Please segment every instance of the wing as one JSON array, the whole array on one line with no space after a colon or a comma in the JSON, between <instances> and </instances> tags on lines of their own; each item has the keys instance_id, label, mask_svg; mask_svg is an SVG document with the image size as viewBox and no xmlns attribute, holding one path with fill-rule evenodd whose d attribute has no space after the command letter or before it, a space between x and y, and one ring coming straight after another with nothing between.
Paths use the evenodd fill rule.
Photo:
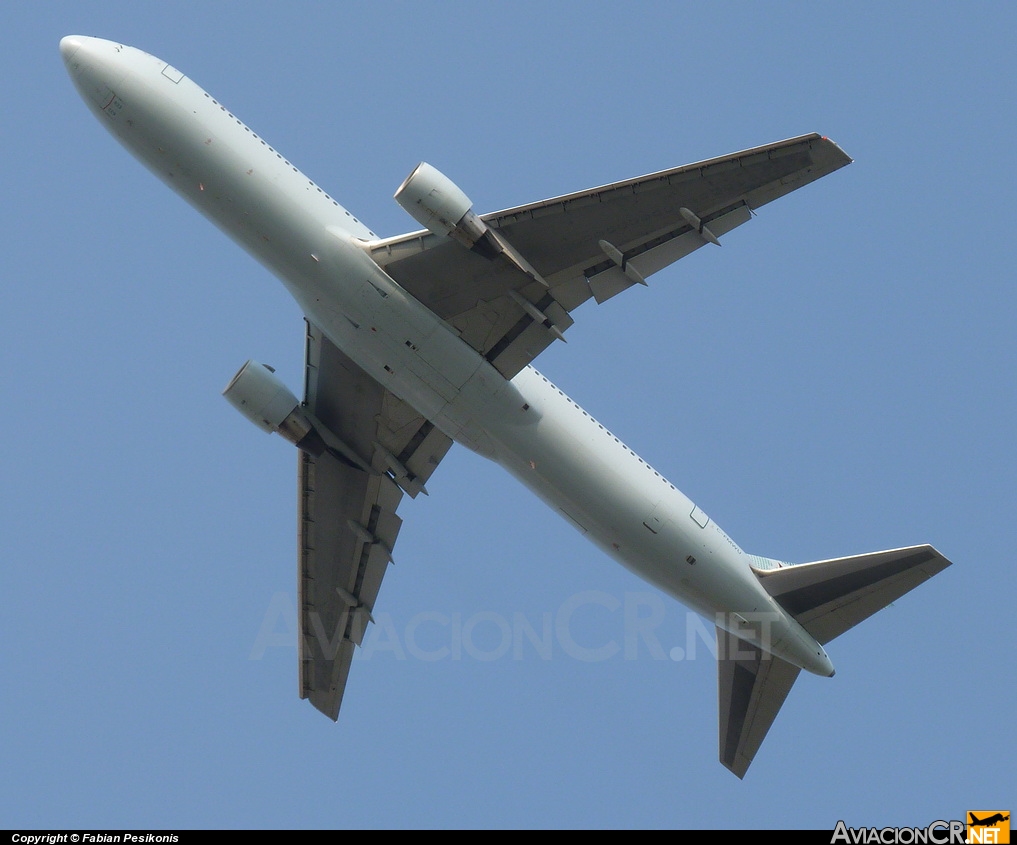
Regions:
<instances>
[{"instance_id":1,"label":"wing","mask_svg":"<svg viewBox=\"0 0 1017 845\"><path fill-rule=\"evenodd\" d=\"M924 545L791 566L757 574L768 593L796 618L811 635L824 644L845 632L950 565L950 561L931 546Z\"/></svg>"},{"instance_id":2,"label":"wing","mask_svg":"<svg viewBox=\"0 0 1017 845\"><path fill-rule=\"evenodd\" d=\"M402 522L395 511L405 491L415 497L451 445L451 440L367 375L308 322L304 406L321 422L341 449L331 449L317 458L301 451L298 468L299 518L299 694L332 719L337 719L355 647L361 643L385 573L392 560L392 550Z\"/></svg>"},{"instance_id":3,"label":"wing","mask_svg":"<svg viewBox=\"0 0 1017 845\"><path fill-rule=\"evenodd\" d=\"M719 745L720 762L742 779L801 670L786 661L766 654L757 647L742 640L718 627L716 631L718 647Z\"/></svg>"},{"instance_id":4,"label":"wing","mask_svg":"<svg viewBox=\"0 0 1017 845\"><path fill-rule=\"evenodd\" d=\"M537 278L503 256L468 250L452 239L425 231L365 244L375 260L403 287L458 330L461 336L510 379L573 323L570 312L591 297L602 302L707 243L719 243L718 238L750 218L752 210L851 162L834 142L813 134L750 150L483 216L482 221L536 272Z\"/></svg>"}]
</instances>

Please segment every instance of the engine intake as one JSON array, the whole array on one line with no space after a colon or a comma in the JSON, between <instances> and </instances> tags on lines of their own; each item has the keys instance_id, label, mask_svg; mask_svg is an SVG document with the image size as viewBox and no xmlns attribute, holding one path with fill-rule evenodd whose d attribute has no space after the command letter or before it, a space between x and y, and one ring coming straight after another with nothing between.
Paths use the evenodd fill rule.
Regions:
<instances>
[{"instance_id":1,"label":"engine intake","mask_svg":"<svg viewBox=\"0 0 1017 845\"><path fill-rule=\"evenodd\" d=\"M412 217L436 235L451 236L468 248L473 248L488 230L486 225L472 211L472 202L459 187L437 169L425 162L421 162L404 181L393 197Z\"/></svg>"},{"instance_id":2,"label":"engine intake","mask_svg":"<svg viewBox=\"0 0 1017 845\"><path fill-rule=\"evenodd\" d=\"M317 458L326 450L326 444L310 420L303 412L296 398L269 367L249 359L233 378L223 392L223 396L249 420L264 431L278 433L302 450Z\"/></svg>"}]
</instances>

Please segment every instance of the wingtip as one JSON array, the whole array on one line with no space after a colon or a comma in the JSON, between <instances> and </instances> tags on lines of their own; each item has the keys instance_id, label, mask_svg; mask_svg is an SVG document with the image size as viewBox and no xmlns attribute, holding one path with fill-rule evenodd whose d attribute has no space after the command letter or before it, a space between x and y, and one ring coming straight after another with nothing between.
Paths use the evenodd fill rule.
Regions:
<instances>
[{"instance_id":1,"label":"wingtip","mask_svg":"<svg viewBox=\"0 0 1017 845\"><path fill-rule=\"evenodd\" d=\"M721 756L720 761L723 766L740 780L744 780L746 774L752 760L747 761L743 759L737 759L733 761L726 761Z\"/></svg>"},{"instance_id":2,"label":"wingtip","mask_svg":"<svg viewBox=\"0 0 1017 845\"><path fill-rule=\"evenodd\" d=\"M845 165L853 163L854 159L843 150L838 143L828 136L821 136L821 141L836 150L843 159Z\"/></svg>"}]
</instances>

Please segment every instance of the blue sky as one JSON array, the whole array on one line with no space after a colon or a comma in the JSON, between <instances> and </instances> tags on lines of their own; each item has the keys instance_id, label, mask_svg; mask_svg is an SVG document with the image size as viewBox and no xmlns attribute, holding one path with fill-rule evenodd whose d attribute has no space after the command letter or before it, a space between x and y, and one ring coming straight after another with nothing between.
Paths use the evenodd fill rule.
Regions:
<instances>
[{"instance_id":1,"label":"blue sky","mask_svg":"<svg viewBox=\"0 0 1017 845\"><path fill-rule=\"evenodd\" d=\"M595 3L107 4L13 4L5 9L3 254L0 587L7 611L0 618L0 820L12 827L809 827L911 825L1014 804L1014 635L1015 385L1014 172L1006 152L1017 131L1011 4ZM598 552L497 467L457 447L429 482L430 498L405 502L396 559L375 609L380 622L354 667L338 725L299 701L289 613L295 602L295 453L241 419L218 394L248 356L272 363L292 387L302 383L302 317L279 283L129 157L80 103L56 48L71 32L113 38L161 56L197 81L376 231L388 235L416 228L390 196L421 158L448 173L485 212L817 130L834 138L856 163L764 209L752 223L603 306L583 305L568 339L538 359L538 367L685 491L750 552L799 562L929 541L956 565L829 646L837 678L801 677L743 783L716 762L716 675L697 621ZM601 659L582 660L554 633L547 656L526 640L498 657L504 635L561 621L582 648L606 647ZM627 619L657 613L662 651L698 643L695 659L657 659L645 640L626 640Z\"/></svg>"}]
</instances>

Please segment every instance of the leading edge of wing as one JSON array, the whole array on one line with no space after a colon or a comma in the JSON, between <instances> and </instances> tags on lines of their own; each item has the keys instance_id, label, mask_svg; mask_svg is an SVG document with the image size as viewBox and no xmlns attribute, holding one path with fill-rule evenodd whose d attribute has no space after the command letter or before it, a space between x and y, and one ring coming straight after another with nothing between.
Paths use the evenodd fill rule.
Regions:
<instances>
[{"instance_id":1,"label":"leading edge of wing","mask_svg":"<svg viewBox=\"0 0 1017 845\"><path fill-rule=\"evenodd\" d=\"M788 191L840 169L853 161L834 141L817 133L810 133L780 141L755 147L725 155L651 173L641 176L494 212L481 215L481 219L491 225L500 226L508 219L523 216L531 216L549 207L562 205L611 192L634 188L650 182L666 180L686 173L711 169L715 172L726 166L743 166L752 161L754 156L776 158L782 151L795 149L804 143L812 145L814 166L811 178L795 181ZM778 194L765 201L777 198Z\"/></svg>"}]
</instances>

